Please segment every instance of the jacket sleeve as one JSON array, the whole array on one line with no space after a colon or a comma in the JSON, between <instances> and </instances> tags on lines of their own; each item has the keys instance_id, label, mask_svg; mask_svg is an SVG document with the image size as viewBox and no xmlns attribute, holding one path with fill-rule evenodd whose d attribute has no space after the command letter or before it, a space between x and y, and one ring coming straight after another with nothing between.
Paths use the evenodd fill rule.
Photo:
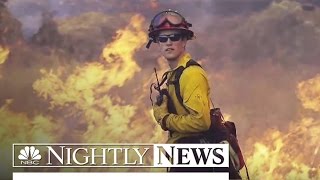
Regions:
<instances>
[{"instance_id":1,"label":"jacket sleeve","mask_svg":"<svg viewBox=\"0 0 320 180\"><path fill-rule=\"evenodd\" d=\"M190 112L189 114L183 115L170 114L167 118L166 122L166 126L169 130L178 132L183 133L195 133L205 131L209 129L211 123L210 118L210 111L209 96L208 98L209 92L209 87L207 78L205 72L199 67L191 67L186 69L182 75L180 79L180 89L181 95L183 99L184 105Z\"/></svg>"}]
</instances>

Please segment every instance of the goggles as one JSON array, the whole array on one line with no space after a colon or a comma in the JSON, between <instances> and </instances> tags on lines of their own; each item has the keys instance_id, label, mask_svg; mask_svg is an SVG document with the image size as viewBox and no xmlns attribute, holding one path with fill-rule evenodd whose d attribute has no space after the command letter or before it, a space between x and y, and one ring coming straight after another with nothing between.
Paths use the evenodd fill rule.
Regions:
<instances>
[{"instance_id":1,"label":"goggles","mask_svg":"<svg viewBox=\"0 0 320 180\"><path fill-rule=\"evenodd\" d=\"M169 35L159 35L157 38L157 39L160 43L164 43L168 41L169 38L170 40L170 41L174 42L178 41L182 38L182 34L173 34Z\"/></svg>"},{"instance_id":2,"label":"goggles","mask_svg":"<svg viewBox=\"0 0 320 180\"><path fill-rule=\"evenodd\" d=\"M182 15L175 11L169 10L161 12L154 17L152 21L151 26L154 28L158 28L162 26L166 23L168 23L172 26L174 27L178 27L183 26L187 28L193 26L189 23L188 23Z\"/></svg>"}]
</instances>

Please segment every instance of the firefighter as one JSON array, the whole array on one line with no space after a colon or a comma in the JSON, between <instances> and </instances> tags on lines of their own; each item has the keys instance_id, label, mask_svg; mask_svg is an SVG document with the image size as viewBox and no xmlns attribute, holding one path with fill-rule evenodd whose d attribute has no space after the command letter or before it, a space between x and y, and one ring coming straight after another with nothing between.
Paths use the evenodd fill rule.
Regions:
<instances>
[{"instance_id":1,"label":"firefighter","mask_svg":"<svg viewBox=\"0 0 320 180\"><path fill-rule=\"evenodd\" d=\"M169 65L170 70L165 73L161 81L154 88L158 90L160 94L157 98L157 100L153 107L154 118L164 131L168 131L169 135L167 143L218 143L227 142L231 134L225 128L217 130L214 119L217 108L210 110L210 89L207 74L199 64L193 60L191 55L186 50L187 41L194 39L194 32L189 29L192 25L178 12L170 10L166 10L159 13L153 18L149 27L149 41L146 47L149 48L152 43L158 44L162 55L166 60ZM229 168L208 168L190 167L180 168L174 167L169 169L170 172L229 172L229 177L233 179L241 179L239 172L239 157L230 146ZM160 87L166 82L166 88ZM207 139L210 135L211 140ZM209 131L209 136L206 135Z\"/></svg>"},{"instance_id":2,"label":"firefighter","mask_svg":"<svg viewBox=\"0 0 320 180\"><path fill-rule=\"evenodd\" d=\"M211 123L210 114L209 84L206 72L194 61L193 61L191 56L186 50L187 41L194 38L194 33L189 29L192 25L186 21L184 17L175 11L167 10L156 15L151 22L149 29L149 42L147 46L148 49L152 42L158 44L162 55L166 59L170 69L165 75L166 86L165 90L168 94L166 95L161 94L161 102L153 105L153 111L155 119L160 125L163 130L169 131L169 135L167 143L202 143L201 134L209 129ZM212 168L170 168L170 171L184 171L188 172L207 171L212 171ZM189 66L191 61L194 65Z\"/></svg>"}]
</instances>

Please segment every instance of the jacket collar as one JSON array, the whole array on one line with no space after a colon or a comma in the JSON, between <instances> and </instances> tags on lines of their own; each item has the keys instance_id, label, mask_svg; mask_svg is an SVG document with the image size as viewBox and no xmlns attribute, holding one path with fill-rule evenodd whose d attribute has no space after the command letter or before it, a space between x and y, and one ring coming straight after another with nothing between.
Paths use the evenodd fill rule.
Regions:
<instances>
[{"instance_id":1,"label":"jacket collar","mask_svg":"<svg viewBox=\"0 0 320 180\"><path fill-rule=\"evenodd\" d=\"M191 55L190 54L185 52L180 58L179 58L177 67L174 68L173 70L174 70L181 66L185 67L187 63L191 58Z\"/></svg>"}]
</instances>

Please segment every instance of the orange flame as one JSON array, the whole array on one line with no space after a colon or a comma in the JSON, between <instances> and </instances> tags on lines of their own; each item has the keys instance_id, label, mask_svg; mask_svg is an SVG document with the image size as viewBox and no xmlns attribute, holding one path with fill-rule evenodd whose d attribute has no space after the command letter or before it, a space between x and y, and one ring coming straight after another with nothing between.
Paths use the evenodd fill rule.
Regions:
<instances>
[{"instance_id":1,"label":"orange flame","mask_svg":"<svg viewBox=\"0 0 320 180\"><path fill-rule=\"evenodd\" d=\"M140 71L140 68L133 57L134 53L145 43L147 37L143 30L142 25L144 21L143 17L139 15L133 16L129 25L123 29L117 31L117 35L112 42L105 47L102 55L107 63L102 63L96 62L92 63L88 63L75 69L73 73L64 79L64 68L60 67L55 74L53 71L41 70L43 77L35 82L32 86L39 96L50 101L52 108L63 107L67 109L71 112L70 119L77 119L71 123L77 125L85 124L86 128L75 134L77 141L88 142L126 142L134 140L135 142L142 136L143 128L139 131L130 131L131 128L137 126L141 127L145 120L151 119L150 115L144 112L147 116L139 114L138 120L132 120L137 112L137 107L139 102L125 105L121 97L113 96L108 95L111 88L123 86L125 82L133 77L135 73ZM150 133L143 133L145 138L152 139L154 135L151 131Z\"/></svg>"},{"instance_id":2,"label":"orange flame","mask_svg":"<svg viewBox=\"0 0 320 180\"><path fill-rule=\"evenodd\" d=\"M0 117L2 124L0 128L0 148L3 153L0 153L1 160L0 165L2 167L0 171L4 176L9 175L6 173L12 172L11 165L9 168L8 165L12 160L12 156L8 155L12 152L12 143L24 143L28 142L41 143L53 143L58 141L64 135L65 125L59 121L54 121L52 117L40 114L30 118L26 114L22 113L17 113L10 110L10 105L14 100L8 99L4 105L0 109Z\"/></svg>"},{"instance_id":3,"label":"orange flame","mask_svg":"<svg viewBox=\"0 0 320 180\"><path fill-rule=\"evenodd\" d=\"M14 101L9 99L0 109L0 118L4 124L0 128L0 139L2 143L1 145L6 144L5 142L10 144L13 142L55 142L62 136L64 129L63 124L57 121L54 121L52 117L39 114L31 118L22 113L16 113L10 110L10 104Z\"/></svg>"},{"instance_id":4,"label":"orange flame","mask_svg":"<svg viewBox=\"0 0 320 180\"><path fill-rule=\"evenodd\" d=\"M253 138L249 138L248 144L254 142L254 148L245 152L250 155L247 160L250 176L254 179L320 179L320 157L319 153L320 143L320 125L319 116L315 117L302 117L302 121L297 121L290 123L288 132L281 132L277 130L268 130L263 137L258 138L260 139ZM319 84L319 76L300 83L298 85L298 96L302 102L304 107L318 111L319 105L319 97L320 91ZM245 177L243 170L242 173L244 177Z\"/></svg>"},{"instance_id":5,"label":"orange flame","mask_svg":"<svg viewBox=\"0 0 320 180\"><path fill-rule=\"evenodd\" d=\"M290 124L290 129L288 133L283 133L276 130L271 130L266 133L264 137L254 144L253 152L246 152L252 155L247 160L250 176L254 179L289 179L293 178L302 179L318 179L320 176L319 166L320 167L318 151L314 151L319 149L320 126L320 122L312 118L305 118L300 121Z\"/></svg>"},{"instance_id":6,"label":"orange flame","mask_svg":"<svg viewBox=\"0 0 320 180\"><path fill-rule=\"evenodd\" d=\"M85 126L85 129L81 129L72 133L73 139L78 142L97 142L101 143L106 142L137 142L150 140L155 142L164 137L161 128L157 128L146 132L145 129L154 129L156 123L151 120L151 115L148 110L150 107L138 111L138 107L143 107L142 101L135 101L132 103L124 104L125 101L120 97L114 95L110 95L111 88L122 87L126 81L131 79L140 69L133 57L135 52L145 44L147 37L142 26L144 19L139 14L132 17L129 25L123 29L118 30L113 42L107 45L103 50L102 56L106 62L99 62L87 63L78 67L69 76L63 66L54 71L41 70L42 78L33 83L33 88L39 96L50 102L52 109L56 110L62 107L70 113L66 117L66 121L71 121L74 126ZM128 171L131 169L121 169L121 171ZM150 77L145 80L150 82ZM142 83L144 85L150 83ZM113 168L112 171L117 171ZM144 123L147 121L151 123Z\"/></svg>"},{"instance_id":7,"label":"orange flame","mask_svg":"<svg viewBox=\"0 0 320 180\"><path fill-rule=\"evenodd\" d=\"M306 81L302 82L298 84L298 90L297 95L300 100L301 101L304 108L313 110L317 112L319 112L320 110L320 74L319 74L313 78Z\"/></svg>"},{"instance_id":8,"label":"orange flame","mask_svg":"<svg viewBox=\"0 0 320 180\"><path fill-rule=\"evenodd\" d=\"M0 64L3 64L7 59L10 52L11 51L7 48L0 46Z\"/></svg>"},{"instance_id":9,"label":"orange flame","mask_svg":"<svg viewBox=\"0 0 320 180\"><path fill-rule=\"evenodd\" d=\"M142 23L144 22L144 17L138 15L133 16L129 25L125 29L117 31L117 35L114 41L106 46L103 51L103 56L106 61L110 63L109 71L110 75L107 79L108 83L113 86L116 85L121 87L125 81L132 78L135 73L141 70L135 61L133 61L133 56L136 51L147 41L147 37L142 27Z\"/></svg>"}]
</instances>

